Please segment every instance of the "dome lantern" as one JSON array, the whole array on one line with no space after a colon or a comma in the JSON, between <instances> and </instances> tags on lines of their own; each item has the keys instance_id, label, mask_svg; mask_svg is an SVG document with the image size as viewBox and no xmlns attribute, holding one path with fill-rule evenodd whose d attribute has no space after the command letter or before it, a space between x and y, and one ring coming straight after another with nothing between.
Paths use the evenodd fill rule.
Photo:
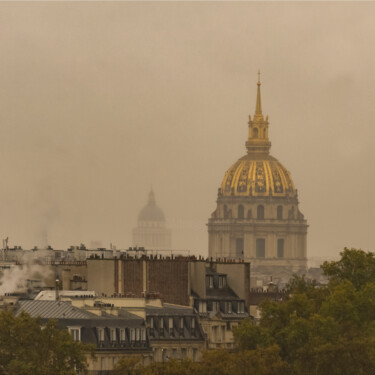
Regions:
<instances>
[{"instance_id":1,"label":"dome lantern","mask_svg":"<svg viewBox=\"0 0 375 375\"><path fill-rule=\"evenodd\" d=\"M260 70L258 73L257 91L256 106L254 117L252 121L249 115L249 134L248 139L246 143L246 147L249 153L263 153L268 154L271 146L268 136L268 115L265 120L262 113L261 100L261 95L260 88L261 84L260 79Z\"/></svg>"}]
</instances>

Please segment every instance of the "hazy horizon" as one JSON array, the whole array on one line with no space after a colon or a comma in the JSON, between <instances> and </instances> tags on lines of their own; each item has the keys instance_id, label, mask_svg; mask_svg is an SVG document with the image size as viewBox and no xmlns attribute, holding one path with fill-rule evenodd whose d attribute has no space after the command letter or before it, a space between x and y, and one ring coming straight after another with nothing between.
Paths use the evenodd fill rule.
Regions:
<instances>
[{"instance_id":1,"label":"hazy horizon","mask_svg":"<svg viewBox=\"0 0 375 375\"><path fill-rule=\"evenodd\" d=\"M290 171L299 194L300 208L308 222L308 256L336 256L345 246L373 250L374 197L371 193L375 180L371 165L375 152L373 145L375 116L373 101L375 84L373 70L375 55L371 42L375 36L375 3L333 2L233 2L1 2L0 43L2 54L0 65L1 140L0 238L9 237L9 244L30 248L47 242L56 249L84 243L89 247L93 240L108 248L111 243L119 248L132 246L132 233L139 212L146 203L151 186L173 232L172 242L175 249L188 249L194 254L207 255L207 221L216 205L217 191L226 170L245 153L248 115L254 113L257 71L261 69L263 113L269 115L269 133L272 144L271 153Z\"/></svg>"}]
</instances>

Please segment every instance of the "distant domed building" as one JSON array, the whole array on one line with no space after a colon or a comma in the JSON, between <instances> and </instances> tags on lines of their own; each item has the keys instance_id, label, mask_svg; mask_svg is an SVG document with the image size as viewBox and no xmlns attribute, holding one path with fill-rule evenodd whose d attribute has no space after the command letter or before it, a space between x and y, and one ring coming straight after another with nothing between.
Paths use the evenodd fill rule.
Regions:
<instances>
[{"instance_id":1,"label":"distant domed building","mask_svg":"<svg viewBox=\"0 0 375 375\"><path fill-rule=\"evenodd\" d=\"M257 87L256 111L252 120L249 115L249 135L246 144L247 154L234 163L226 172L218 191L217 206L208 222L209 244L209 256L215 258L224 258L243 259L252 263L252 276L271 276L276 280L288 280L293 273L301 273L306 272L307 268L306 242L308 225L298 206L297 191L294 186L290 173L278 160L269 154L271 145L268 135L268 116L264 118L261 107L260 80L258 80Z\"/></svg>"},{"instance_id":2,"label":"distant domed building","mask_svg":"<svg viewBox=\"0 0 375 375\"><path fill-rule=\"evenodd\" d=\"M140 211L137 223L137 227L133 229L133 245L136 246L151 250L166 250L171 249L171 230L167 228L165 216L162 210L156 205L154 192L151 190L149 194L147 205Z\"/></svg>"}]
</instances>

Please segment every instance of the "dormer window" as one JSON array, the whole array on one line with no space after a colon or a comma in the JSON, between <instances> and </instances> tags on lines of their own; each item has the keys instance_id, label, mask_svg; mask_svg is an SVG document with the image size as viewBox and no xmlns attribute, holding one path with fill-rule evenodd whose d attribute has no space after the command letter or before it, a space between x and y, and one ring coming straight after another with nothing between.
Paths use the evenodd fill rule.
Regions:
<instances>
[{"instance_id":1,"label":"dormer window","mask_svg":"<svg viewBox=\"0 0 375 375\"><path fill-rule=\"evenodd\" d=\"M140 328L136 328L135 331L135 339L136 341L140 341L141 339L141 330Z\"/></svg>"},{"instance_id":2,"label":"dormer window","mask_svg":"<svg viewBox=\"0 0 375 375\"><path fill-rule=\"evenodd\" d=\"M207 311L207 305L205 301L199 301L199 313L206 313Z\"/></svg>"},{"instance_id":3,"label":"dormer window","mask_svg":"<svg viewBox=\"0 0 375 375\"><path fill-rule=\"evenodd\" d=\"M230 302L226 302L226 313L232 314L230 313L232 313L232 303Z\"/></svg>"},{"instance_id":4,"label":"dormer window","mask_svg":"<svg viewBox=\"0 0 375 375\"><path fill-rule=\"evenodd\" d=\"M104 328L97 328L98 340L100 342L104 342Z\"/></svg>"},{"instance_id":5,"label":"dormer window","mask_svg":"<svg viewBox=\"0 0 375 375\"><path fill-rule=\"evenodd\" d=\"M146 341L146 330L142 328L141 329L141 339L142 341Z\"/></svg>"},{"instance_id":6,"label":"dormer window","mask_svg":"<svg viewBox=\"0 0 375 375\"><path fill-rule=\"evenodd\" d=\"M219 288L223 288L226 287L226 276L222 275L224 276L219 276Z\"/></svg>"},{"instance_id":7,"label":"dormer window","mask_svg":"<svg viewBox=\"0 0 375 375\"><path fill-rule=\"evenodd\" d=\"M126 340L126 333L125 328L121 328L119 331L119 335L120 339L121 342L125 342Z\"/></svg>"},{"instance_id":8,"label":"dormer window","mask_svg":"<svg viewBox=\"0 0 375 375\"><path fill-rule=\"evenodd\" d=\"M81 327L69 327L68 330L72 337L74 341L81 341Z\"/></svg>"},{"instance_id":9,"label":"dormer window","mask_svg":"<svg viewBox=\"0 0 375 375\"><path fill-rule=\"evenodd\" d=\"M238 301L237 312L240 313L244 313L245 311L244 306L244 302L240 301L239 303Z\"/></svg>"},{"instance_id":10,"label":"dormer window","mask_svg":"<svg viewBox=\"0 0 375 375\"><path fill-rule=\"evenodd\" d=\"M210 289L214 288L214 280L212 275L208 275L210 276L207 276L207 280L208 286Z\"/></svg>"},{"instance_id":11,"label":"dormer window","mask_svg":"<svg viewBox=\"0 0 375 375\"><path fill-rule=\"evenodd\" d=\"M114 328L110 328L110 338L111 342L115 342L116 340L116 329Z\"/></svg>"},{"instance_id":12,"label":"dormer window","mask_svg":"<svg viewBox=\"0 0 375 375\"><path fill-rule=\"evenodd\" d=\"M131 342L135 342L136 336L135 330L136 329L132 328L130 330L130 340Z\"/></svg>"}]
</instances>

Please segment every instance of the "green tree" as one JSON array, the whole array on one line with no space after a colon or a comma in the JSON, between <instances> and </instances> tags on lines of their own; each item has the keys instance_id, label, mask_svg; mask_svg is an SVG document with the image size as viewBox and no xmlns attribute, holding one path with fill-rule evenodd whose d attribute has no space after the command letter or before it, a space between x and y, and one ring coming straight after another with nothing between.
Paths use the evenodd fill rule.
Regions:
<instances>
[{"instance_id":1,"label":"green tree","mask_svg":"<svg viewBox=\"0 0 375 375\"><path fill-rule=\"evenodd\" d=\"M367 283L375 283L375 254L371 252L366 252L362 250L351 249L345 248L343 252L340 253L341 257L340 261L324 262L321 267L325 275L329 277L331 282L340 282L346 280L352 282L355 288L359 289Z\"/></svg>"},{"instance_id":2,"label":"green tree","mask_svg":"<svg viewBox=\"0 0 375 375\"><path fill-rule=\"evenodd\" d=\"M375 374L375 254L353 249L345 249L341 254L342 258L336 262L325 262L322 267L324 272L329 278L328 286L319 286L314 282L307 282L304 277L293 277L288 286L289 296L282 302L265 301L261 306L261 317L259 325L254 326L251 321L244 321L233 333L241 351L267 349L275 346L280 349L281 360L288 362L287 374L312 375L339 374L343 375L358 374Z\"/></svg>"},{"instance_id":3,"label":"green tree","mask_svg":"<svg viewBox=\"0 0 375 375\"><path fill-rule=\"evenodd\" d=\"M56 322L50 321L44 326L41 325L40 319L31 318L28 314L22 313L17 318L10 312L0 312L0 375L64 375L83 374L87 373L86 351L90 350L92 354L92 348L84 345L79 342L75 342L67 331L58 329Z\"/></svg>"}]
</instances>

